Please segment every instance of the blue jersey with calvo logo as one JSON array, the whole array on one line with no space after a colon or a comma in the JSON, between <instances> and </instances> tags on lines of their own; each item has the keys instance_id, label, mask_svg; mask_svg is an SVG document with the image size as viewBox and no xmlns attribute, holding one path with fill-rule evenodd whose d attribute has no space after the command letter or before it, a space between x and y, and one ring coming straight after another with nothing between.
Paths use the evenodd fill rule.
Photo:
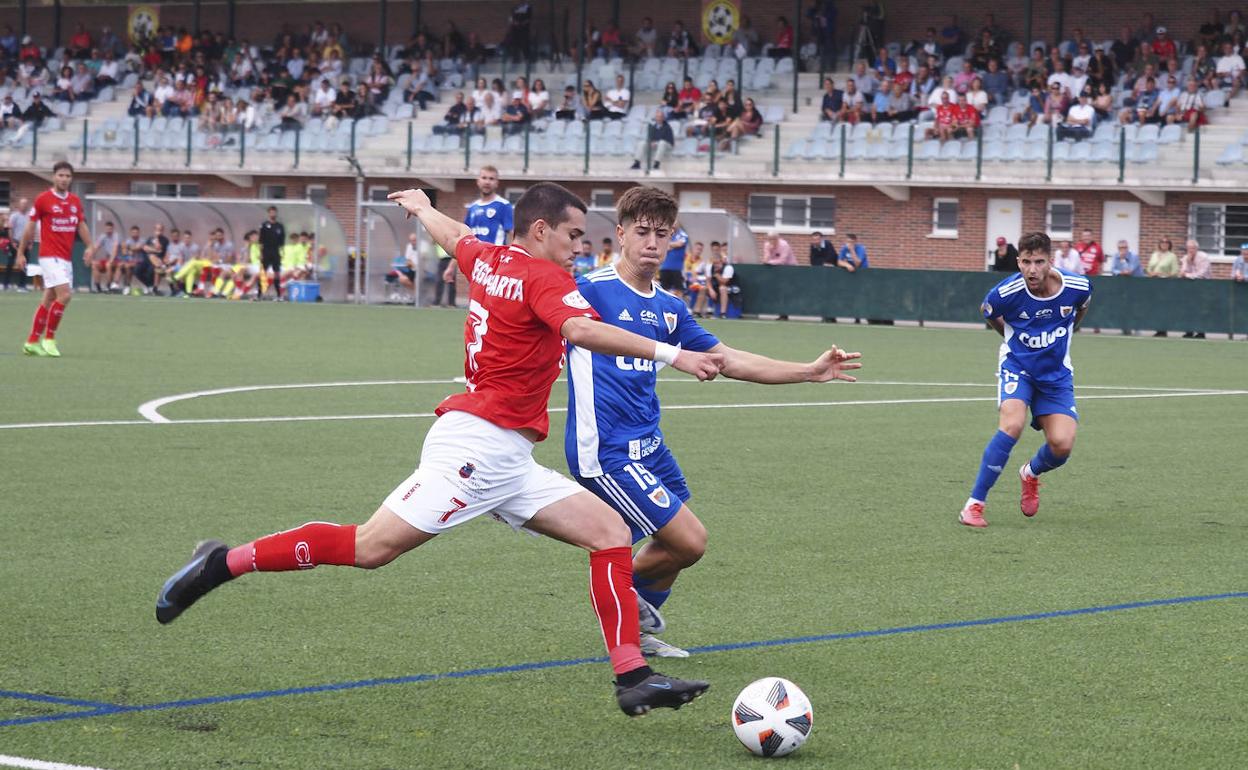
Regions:
<instances>
[{"instance_id":1,"label":"blue jersey with calvo logo","mask_svg":"<svg viewBox=\"0 0 1248 770\"><path fill-rule=\"evenodd\" d=\"M984 318L1001 318L1004 323L1004 338L1000 350L1000 364L1039 382L1054 383L1070 379L1073 373L1070 355L1070 347L1076 315L1090 300L1092 289L1086 277L1053 268L1063 279L1062 288L1051 297L1037 297L1030 292L1021 273L1015 273L992 289L985 298L982 308Z\"/></svg>"},{"instance_id":2,"label":"blue jersey with calvo logo","mask_svg":"<svg viewBox=\"0 0 1248 770\"><path fill-rule=\"evenodd\" d=\"M469 204L464 222L478 239L494 245L505 245L507 234L514 229L512 204L502 197L495 195L490 201L480 199Z\"/></svg>"},{"instance_id":3,"label":"blue jersey with calvo logo","mask_svg":"<svg viewBox=\"0 0 1248 770\"><path fill-rule=\"evenodd\" d=\"M662 446L662 435L659 429L660 405L656 390L657 371L663 366L647 359L600 354L568 344L567 355L569 402L565 433L565 452L571 473L583 477L595 477L651 455ZM605 267L577 279L578 290L606 322L643 336L694 351L707 351L720 341L696 323L684 302L655 285L648 293L642 293L622 281L614 267Z\"/></svg>"}]
</instances>

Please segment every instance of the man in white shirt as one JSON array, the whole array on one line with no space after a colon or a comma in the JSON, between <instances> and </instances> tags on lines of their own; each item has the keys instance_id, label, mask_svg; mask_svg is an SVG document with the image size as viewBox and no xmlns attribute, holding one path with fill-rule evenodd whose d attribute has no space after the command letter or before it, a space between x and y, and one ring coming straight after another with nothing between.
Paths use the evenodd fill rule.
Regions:
<instances>
[{"instance_id":1,"label":"man in white shirt","mask_svg":"<svg viewBox=\"0 0 1248 770\"><path fill-rule=\"evenodd\" d=\"M945 76L940 85L932 89L929 95L927 102L928 106L933 109L942 103L943 94L948 94L950 102L955 100L957 94L952 76Z\"/></svg>"},{"instance_id":2,"label":"man in white shirt","mask_svg":"<svg viewBox=\"0 0 1248 770\"><path fill-rule=\"evenodd\" d=\"M1177 77L1173 75L1166 75L1163 87L1159 90L1157 117L1162 122L1173 122L1171 118L1177 112L1179 100L1182 94Z\"/></svg>"},{"instance_id":3,"label":"man in white shirt","mask_svg":"<svg viewBox=\"0 0 1248 770\"><path fill-rule=\"evenodd\" d=\"M153 92L152 96L155 103L157 112L163 114L164 105L174 94L174 89L167 75L159 77L158 83Z\"/></svg>"},{"instance_id":4,"label":"man in white shirt","mask_svg":"<svg viewBox=\"0 0 1248 770\"><path fill-rule=\"evenodd\" d=\"M95 78L96 85L100 88L118 83L120 79L120 66L111 53L105 53Z\"/></svg>"},{"instance_id":5,"label":"man in white shirt","mask_svg":"<svg viewBox=\"0 0 1248 770\"><path fill-rule=\"evenodd\" d=\"M1095 112L1086 93L1081 93L1078 102L1071 106L1064 121L1057 128L1057 139L1063 139L1069 138L1076 140L1088 139L1091 135Z\"/></svg>"},{"instance_id":6,"label":"man in white shirt","mask_svg":"<svg viewBox=\"0 0 1248 770\"><path fill-rule=\"evenodd\" d=\"M1223 56L1218 59L1215 70L1219 83L1224 86L1231 86L1231 99L1235 96L1242 85L1243 73L1245 69L1245 62L1241 55L1235 51L1230 42L1224 42L1223 47Z\"/></svg>"},{"instance_id":7,"label":"man in white shirt","mask_svg":"<svg viewBox=\"0 0 1248 770\"><path fill-rule=\"evenodd\" d=\"M1051 86L1056 83L1060 85L1067 95L1070 96L1074 94L1072 89L1073 83L1070 74L1066 72L1063 60L1059 59L1054 63L1055 71L1047 78L1047 84Z\"/></svg>"},{"instance_id":8,"label":"man in white shirt","mask_svg":"<svg viewBox=\"0 0 1248 770\"><path fill-rule=\"evenodd\" d=\"M331 85L329 79L322 79L317 89L313 94L311 101L311 113L314 117L330 113L337 97L337 92Z\"/></svg>"},{"instance_id":9,"label":"man in white shirt","mask_svg":"<svg viewBox=\"0 0 1248 770\"><path fill-rule=\"evenodd\" d=\"M625 77L621 74L617 74L614 88L608 90L606 94L606 107L609 118L618 119L625 117L630 107L631 94L625 83Z\"/></svg>"},{"instance_id":10,"label":"man in white shirt","mask_svg":"<svg viewBox=\"0 0 1248 770\"><path fill-rule=\"evenodd\" d=\"M1053 265L1061 270L1078 275L1082 275L1082 262L1078 252L1073 249L1070 241L1062 241L1060 247L1053 252Z\"/></svg>"}]
</instances>

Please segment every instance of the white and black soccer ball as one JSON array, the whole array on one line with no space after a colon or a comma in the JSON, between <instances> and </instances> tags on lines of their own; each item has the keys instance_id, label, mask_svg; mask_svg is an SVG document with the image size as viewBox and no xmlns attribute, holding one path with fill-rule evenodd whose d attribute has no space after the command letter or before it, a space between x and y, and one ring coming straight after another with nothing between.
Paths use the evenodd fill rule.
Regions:
<instances>
[{"instance_id":1,"label":"white and black soccer ball","mask_svg":"<svg viewBox=\"0 0 1248 770\"><path fill-rule=\"evenodd\" d=\"M753 682L743 689L733 705L732 722L735 735L750 752L762 757L780 757L792 753L805 743L813 726L813 714L810 702L802 690L790 681L777 677L767 677Z\"/></svg>"}]
</instances>

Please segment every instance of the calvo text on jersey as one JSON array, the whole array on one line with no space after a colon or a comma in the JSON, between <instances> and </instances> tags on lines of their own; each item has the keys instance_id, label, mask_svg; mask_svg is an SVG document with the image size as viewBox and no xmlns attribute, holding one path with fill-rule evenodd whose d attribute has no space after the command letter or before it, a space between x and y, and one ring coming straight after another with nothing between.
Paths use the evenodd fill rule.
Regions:
<instances>
[{"instance_id":1,"label":"calvo text on jersey","mask_svg":"<svg viewBox=\"0 0 1248 770\"><path fill-rule=\"evenodd\" d=\"M1043 331L1038 335L1031 335L1025 332L1020 332L1018 335L1019 342L1029 348L1034 349L1041 349L1046 348L1068 335L1068 331L1066 327L1059 327L1052 331Z\"/></svg>"}]
</instances>

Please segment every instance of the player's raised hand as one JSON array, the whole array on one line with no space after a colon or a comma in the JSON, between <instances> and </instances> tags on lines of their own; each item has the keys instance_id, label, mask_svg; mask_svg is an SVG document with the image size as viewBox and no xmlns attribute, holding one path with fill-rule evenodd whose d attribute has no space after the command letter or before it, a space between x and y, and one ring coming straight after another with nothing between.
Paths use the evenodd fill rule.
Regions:
<instances>
[{"instance_id":1,"label":"player's raised hand","mask_svg":"<svg viewBox=\"0 0 1248 770\"><path fill-rule=\"evenodd\" d=\"M388 199L394 201L405 210L409 218L420 213L425 208L432 205L426 193L422 189L409 188L409 189L393 192L388 195Z\"/></svg>"},{"instance_id":2,"label":"player's raised hand","mask_svg":"<svg viewBox=\"0 0 1248 770\"><path fill-rule=\"evenodd\" d=\"M826 382L836 380L855 382L856 378L846 373L846 371L859 369L863 365L856 360L861 357L861 353L843 351L834 345L812 363L812 381L819 382Z\"/></svg>"},{"instance_id":3,"label":"player's raised hand","mask_svg":"<svg viewBox=\"0 0 1248 770\"><path fill-rule=\"evenodd\" d=\"M717 353L702 353L682 349L673 361L672 366L678 370L694 376L701 381L708 381L714 379L722 370L725 363L724 355Z\"/></svg>"}]
</instances>

